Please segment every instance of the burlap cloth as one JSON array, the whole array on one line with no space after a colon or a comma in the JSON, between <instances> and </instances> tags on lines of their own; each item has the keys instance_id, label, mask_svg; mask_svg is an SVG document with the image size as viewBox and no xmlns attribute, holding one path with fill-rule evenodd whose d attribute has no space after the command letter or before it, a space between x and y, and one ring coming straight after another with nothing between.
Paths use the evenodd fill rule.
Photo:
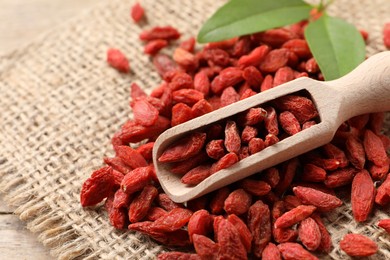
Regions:
<instances>
[{"instance_id":1,"label":"burlap cloth","mask_svg":"<svg viewBox=\"0 0 390 260\"><path fill-rule=\"evenodd\" d=\"M195 35L202 24L224 1L208 0L191 1L187 0L146 0L141 2L146 9L148 22L137 26L129 20L129 9L133 1L114 0L103 4L36 40L24 48L0 58L0 188L6 195L6 200L17 207L16 213L51 251L52 255L61 259L85 258L90 259L154 259L163 248L139 233L116 231L109 225L105 211L101 208L94 210L83 210L79 202L79 192L82 184L92 171L102 165L102 157L113 154L110 143L110 137L130 115L129 102L129 82L137 81L148 90L160 81L148 57L141 52L143 48L138 36L142 29L154 25L175 25L186 36ZM345 19L370 32L369 45L367 49L369 56L384 49L381 35L384 22L390 20L390 0L339 0L334 2L329 12ZM374 225L379 218L389 217L389 210L376 210L369 223L357 224L352 217L349 203L330 216L328 225L335 247L331 254L334 259L348 258L338 247L339 240L345 233L352 232L368 235L378 243L381 249L372 259L390 259L390 237ZM131 75L122 75L107 66L105 59L106 49L111 46L122 49L131 60L132 71Z\"/></svg>"}]
</instances>

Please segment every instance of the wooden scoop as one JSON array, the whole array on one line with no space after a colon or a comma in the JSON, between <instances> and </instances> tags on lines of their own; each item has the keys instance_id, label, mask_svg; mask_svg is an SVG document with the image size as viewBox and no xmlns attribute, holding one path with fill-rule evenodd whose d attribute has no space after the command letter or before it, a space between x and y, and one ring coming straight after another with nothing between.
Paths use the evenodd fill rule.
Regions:
<instances>
[{"instance_id":1,"label":"wooden scoop","mask_svg":"<svg viewBox=\"0 0 390 260\"><path fill-rule=\"evenodd\" d=\"M171 199L176 202L185 202L232 183L323 145L331 141L340 124L350 118L361 114L385 111L390 110L390 50L375 55L366 60L354 70L343 77L333 81L321 82L306 77L297 79L217 110L169 129L159 136L155 143L153 153L153 160L161 186ZM195 186L191 186L181 183L180 176L170 173L168 164L159 162L158 159L166 148L174 142L194 131L202 129L216 122L265 103L269 101L305 89L311 96L319 112L320 122L315 125L266 148L265 149L242 160L230 167L217 172Z\"/></svg>"}]
</instances>

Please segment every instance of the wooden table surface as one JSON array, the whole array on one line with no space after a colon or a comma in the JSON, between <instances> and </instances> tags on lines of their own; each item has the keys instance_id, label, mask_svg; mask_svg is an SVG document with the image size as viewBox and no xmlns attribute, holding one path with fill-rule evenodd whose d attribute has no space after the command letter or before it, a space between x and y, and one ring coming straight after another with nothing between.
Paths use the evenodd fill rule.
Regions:
<instances>
[{"instance_id":1,"label":"wooden table surface","mask_svg":"<svg viewBox=\"0 0 390 260\"><path fill-rule=\"evenodd\" d=\"M36 37L48 30L54 29L56 25L63 23L72 17L76 16L81 12L103 1L104 0L0 0L0 56L12 50L23 46ZM26 229L26 224L21 221L13 213L13 209L7 206L3 199L3 195L0 194L0 260L13 260L34 259L44 260L55 259L49 254L49 250L42 245L37 239L36 235Z\"/></svg>"}]
</instances>

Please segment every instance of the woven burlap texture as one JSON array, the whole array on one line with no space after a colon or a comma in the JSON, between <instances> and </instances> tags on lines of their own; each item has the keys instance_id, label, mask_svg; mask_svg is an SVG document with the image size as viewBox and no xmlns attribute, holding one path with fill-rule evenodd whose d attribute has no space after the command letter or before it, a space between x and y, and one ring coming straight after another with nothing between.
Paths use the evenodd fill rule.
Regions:
<instances>
[{"instance_id":1,"label":"woven burlap texture","mask_svg":"<svg viewBox=\"0 0 390 260\"><path fill-rule=\"evenodd\" d=\"M129 106L129 83L136 81L148 91L161 82L148 57L142 53L143 47L137 36L144 29L156 25L174 25L184 34L183 39L195 35L202 24L224 1L208 0L149 0L141 1L147 12L147 21L137 25L129 19L129 9L133 1L114 0L103 4L36 40L31 45L0 58L0 186L10 204L17 206L16 213L51 251L52 255L61 259L83 258L88 259L153 259L164 248L143 235L129 231L125 232L117 231L110 226L105 211L101 208L83 210L79 202L80 186L93 170L102 165L102 157L113 155L110 143L111 135L132 115ZM384 50L381 31L390 11L390 0L337 0L330 8L329 13L343 18L370 32L370 38L367 50L369 55ZM328 217L328 225L335 247L328 258L339 259L349 258L338 248L338 243L344 234L351 232L367 235L377 242L381 249L373 259L390 259L390 237L374 225L379 218L389 217L389 213L378 209L368 223L358 224L353 220L347 195L346 205ZM132 73L126 75L118 73L105 64L105 55L108 47L120 48L131 60Z\"/></svg>"}]
</instances>

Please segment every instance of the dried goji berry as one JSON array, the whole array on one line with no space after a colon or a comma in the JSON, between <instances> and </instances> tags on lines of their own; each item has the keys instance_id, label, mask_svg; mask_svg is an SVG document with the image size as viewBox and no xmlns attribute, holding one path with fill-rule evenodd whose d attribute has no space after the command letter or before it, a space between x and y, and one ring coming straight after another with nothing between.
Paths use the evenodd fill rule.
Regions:
<instances>
[{"instance_id":1,"label":"dried goji berry","mask_svg":"<svg viewBox=\"0 0 390 260\"><path fill-rule=\"evenodd\" d=\"M168 41L163 39L155 39L157 40L152 40L147 43L144 47L144 52L145 54L154 55L156 54L162 49L168 45Z\"/></svg>"},{"instance_id":2,"label":"dried goji berry","mask_svg":"<svg viewBox=\"0 0 390 260\"><path fill-rule=\"evenodd\" d=\"M229 67L221 71L219 75L216 77L214 79L211 83L211 88L212 92L218 95L219 94L226 88L230 86L233 86L239 83L243 80L243 75L242 77L243 72L241 69L233 67Z\"/></svg>"},{"instance_id":3,"label":"dried goji berry","mask_svg":"<svg viewBox=\"0 0 390 260\"><path fill-rule=\"evenodd\" d=\"M236 153L231 152L226 154L223 157L213 164L211 170L211 174L215 173L223 169L225 169L233 165L239 161L239 159Z\"/></svg>"},{"instance_id":4,"label":"dried goji berry","mask_svg":"<svg viewBox=\"0 0 390 260\"><path fill-rule=\"evenodd\" d=\"M186 40L182 42L181 42L179 47L189 52L193 52L194 50L196 41L194 37L191 37Z\"/></svg>"},{"instance_id":5,"label":"dried goji berry","mask_svg":"<svg viewBox=\"0 0 390 260\"><path fill-rule=\"evenodd\" d=\"M244 189L247 192L255 196L261 196L265 195L271 191L271 186L266 182L260 180L256 180L247 178L240 182L240 187Z\"/></svg>"},{"instance_id":6,"label":"dried goji berry","mask_svg":"<svg viewBox=\"0 0 390 260\"><path fill-rule=\"evenodd\" d=\"M386 232L390 234L390 219L381 219L377 224L377 226L383 228Z\"/></svg>"},{"instance_id":7,"label":"dried goji berry","mask_svg":"<svg viewBox=\"0 0 390 260\"><path fill-rule=\"evenodd\" d=\"M296 157L284 163L283 166L282 171L280 171L280 180L278 184L275 188L275 190L278 194L282 194L283 193L287 190L291 183L296 173L296 171L298 167L299 161Z\"/></svg>"},{"instance_id":8,"label":"dried goji berry","mask_svg":"<svg viewBox=\"0 0 390 260\"><path fill-rule=\"evenodd\" d=\"M252 47L252 43L250 37L251 36L241 36L235 43L233 47L233 49L231 53L233 57L240 57L247 54L251 51Z\"/></svg>"},{"instance_id":9,"label":"dried goji berry","mask_svg":"<svg viewBox=\"0 0 390 260\"><path fill-rule=\"evenodd\" d=\"M191 109L192 111L191 113L193 118L195 118L203 115L213 111L213 107L211 105L207 100L203 99L202 99L193 105Z\"/></svg>"},{"instance_id":10,"label":"dried goji berry","mask_svg":"<svg viewBox=\"0 0 390 260\"><path fill-rule=\"evenodd\" d=\"M380 135L381 131L383 127L384 122L385 114L384 112L379 112L377 113L371 113L369 116L369 126L370 130L376 134L376 135Z\"/></svg>"},{"instance_id":11,"label":"dried goji berry","mask_svg":"<svg viewBox=\"0 0 390 260\"><path fill-rule=\"evenodd\" d=\"M119 50L118 49L110 48L107 52L107 63L111 66L119 71L124 73L128 73L130 70L130 65L128 60L124 54Z\"/></svg>"},{"instance_id":12,"label":"dried goji berry","mask_svg":"<svg viewBox=\"0 0 390 260\"><path fill-rule=\"evenodd\" d=\"M279 243L294 242L296 241L298 236L298 232L294 229L288 228L277 228L273 227L272 232L274 240Z\"/></svg>"},{"instance_id":13,"label":"dried goji berry","mask_svg":"<svg viewBox=\"0 0 390 260\"><path fill-rule=\"evenodd\" d=\"M219 246L219 245L213 241L209 238L203 235L194 234L193 237L193 242L196 253L200 256L200 259L212 259L210 260L217 259L218 256Z\"/></svg>"},{"instance_id":14,"label":"dried goji berry","mask_svg":"<svg viewBox=\"0 0 390 260\"><path fill-rule=\"evenodd\" d=\"M298 230L298 235L302 243L307 249L311 251L315 251L319 246L321 242L321 233L319 228L317 224L313 219L309 217L301 221Z\"/></svg>"},{"instance_id":15,"label":"dried goji berry","mask_svg":"<svg viewBox=\"0 0 390 260\"><path fill-rule=\"evenodd\" d=\"M254 127L250 126L245 126L241 134L241 141L244 143L248 143L251 139L256 137L258 133L258 129Z\"/></svg>"},{"instance_id":16,"label":"dried goji berry","mask_svg":"<svg viewBox=\"0 0 390 260\"><path fill-rule=\"evenodd\" d=\"M389 160L387 154L385 150L382 142L380 138L370 130L367 129L364 133L364 137L363 142L365 152L368 160L372 161L375 165L381 166L389 164Z\"/></svg>"},{"instance_id":17,"label":"dried goji berry","mask_svg":"<svg viewBox=\"0 0 390 260\"><path fill-rule=\"evenodd\" d=\"M196 73L194 77L193 83L194 85L194 89L198 91L203 93L206 97L209 93L210 89L210 83L209 79L207 75L204 71L199 71L201 72Z\"/></svg>"},{"instance_id":18,"label":"dried goji berry","mask_svg":"<svg viewBox=\"0 0 390 260\"><path fill-rule=\"evenodd\" d=\"M298 121L302 124L318 116L318 112L313 102L313 101L308 98L302 96L292 95L286 95L275 100L274 103L279 110L285 110L291 112L296 117Z\"/></svg>"},{"instance_id":19,"label":"dried goji berry","mask_svg":"<svg viewBox=\"0 0 390 260\"><path fill-rule=\"evenodd\" d=\"M299 206L300 205L302 205L302 201L296 196L292 195L287 195L286 197L285 195L283 199L286 210L290 210Z\"/></svg>"},{"instance_id":20,"label":"dried goji berry","mask_svg":"<svg viewBox=\"0 0 390 260\"><path fill-rule=\"evenodd\" d=\"M237 189L230 193L224 202L224 210L229 214L241 215L247 212L251 204L252 200L252 196L242 189Z\"/></svg>"},{"instance_id":21,"label":"dried goji berry","mask_svg":"<svg viewBox=\"0 0 390 260\"><path fill-rule=\"evenodd\" d=\"M193 118L192 113L192 109L187 105L183 103L178 103L172 107L172 111L171 124L172 127L183 123L192 119Z\"/></svg>"},{"instance_id":22,"label":"dried goji berry","mask_svg":"<svg viewBox=\"0 0 390 260\"><path fill-rule=\"evenodd\" d=\"M198 165L199 165L206 161L207 157L207 155L205 152L201 151L201 152L194 156L186 160L180 162L172 163L170 168L170 172L175 173L173 174L183 175Z\"/></svg>"},{"instance_id":23,"label":"dried goji berry","mask_svg":"<svg viewBox=\"0 0 390 260\"><path fill-rule=\"evenodd\" d=\"M319 72L320 70L320 69L315 59L313 58L311 58L307 60L305 66L306 71L310 74L314 74Z\"/></svg>"},{"instance_id":24,"label":"dried goji berry","mask_svg":"<svg viewBox=\"0 0 390 260\"><path fill-rule=\"evenodd\" d=\"M279 170L275 167L271 167L267 169L266 169L262 176L262 180L263 180L268 183L271 187L271 188L275 188L279 182L280 180Z\"/></svg>"},{"instance_id":25,"label":"dried goji berry","mask_svg":"<svg viewBox=\"0 0 390 260\"><path fill-rule=\"evenodd\" d=\"M135 122L143 126L150 126L155 124L157 120L159 115L159 111L151 104L145 99L141 99L136 101L135 101L132 106L134 117Z\"/></svg>"},{"instance_id":26,"label":"dried goji berry","mask_svg":"<svg viewBox=\"0 0 390 260\"><path fill-rule=\"evenodd\" d=\"M296 54L300 59L304 59L308 58L312 56L311 52L307 43L306 40L302 39L291 39L283 44L282 48L285 48Z\"/></svg>"},{"instance_id":27,"label":"dried goji berry","mask_svg":"<svg viewBox=\"0 0 390 260\"><path fill-rule=\"evenodd\" d=\"M325 180L324 183L328 188L336 188L352 183L353 178L354 176L357 171L354 167L349 167L341 169L332 172L328 175L327 175Z\"/></svg>"},{"instance_id":28,"label":"dried goji berry","mask_svg":"<svg viewBox=\"0 0 390 260\"><path fill-rule=\"evenodd\" d=\"M313 215L312 213L311 219L312 217L317 224L319 228L321 235L321 241L319 246L317 249L317 250L322 252L329 253L332 247L332 241L329 233L320 216L314 213Z\"/></svg>"},{"instance_id":29,"label":"dried goji berry","mask_svg":"<svg viewBox=\"0 0 390 260\"><path fill-rule=\"evenodd\" d=\"M151 185L146 185L143 189L138 195L134 197L133 201L130 204L128 213L130 222L134 223L140 221L146 216L148 212L151 207L152 203L157 196L158 194L158 189Z\"/></svg>"},{"instance_id":30,"label":"dried goji berry","mask_svg":"<svg viewBox=\"0 0 390 260\"><path fill-rule=\"evenodd\" d=\"M188 172L181 178L181 182L188 185L197 185L208 177L210 176L210 172L211 166L210 164L205 164L207 165L200 165L192 169Z\"/></svg>"},{"instance_id":31,"label":"dried goji berry","mask_svg":"<svg viewBox=\"0 0 390 260\"><path fill-rule=\"evenodd\" d=\"M105 161L103 162L110 166L115 170L121 172L122 174L126 174L132 170L132 168L124 163L119 157L115 157L111 158L105 157L103 160Z\"/></svg>"},{"instance_id":32,"label":"dried goji berry","mask_svg":"<svg viewBox=\"0 0 390 260\"><path fill-rule=\"evenodd\" d=\"M162 116L159 116L155 124L151 126L147 127L137 124L133 121L129 121L123 125L120 131L117 135L117 137L121 142L121 144L137 143L146 139L151 138L157 136L170 127L170 121L166 118Z\"/></svg>"},{"instance_id":33,"label":"dried goji berry","mask_svg":"<svg viewBox=\"0 0 390 260\"><path fill-rule=\"evenodd\" d=\"M320 182L325 181L326 177L327 179L327 174L325 170L324 169L313 164L305 164L303 170L301 177L302 181L316 182Z\"/></svg>"},{"instance_id":34,"label":"dried goji berry","mask_svg":"<svg viewBox=\"0 0 390 260\"><path fill-rule=\"evenodd\" d=\"M173 91L181 89L189 89L193 88L193 81L192 77L188 74L184 72L178 72L177 74L176 72L169 84L169 86L172 90Z\"/></svg>"},{"instance_id":35,"label":"dried goji berry","mask_svg":"<svg viewBox=\"0 0 390 260\"><path fill-rule=\"evenodd\" d=\"M201 258L199 255L191 253L177 252L164 252L160 254L159 254L157 258L159 260L201 260Z\"/></svg>"},{"instance_id":36,"label":"dried goji berry","mask_svg":"<svg viewBox=\"0 0 390 260\"><path fill-rule=\"evenodd\" d=\"M279 142L279 138L276 135L272 134L267 134L264 141L266 147L270 146L278 142Z\"/></svg>"},{"instance_id":37,"label":"dried goji berry","mask_svg":"<svg viewBox=\"0 0 390 260\"><path fill-rule=\"evenodd\" d=\"M137 83L133 82L130 86L130 95L132 100L134 100L138 98L146 98L147 96L147 95L144 91Z\"/></svg>"},{"instance_id":38,"label":"dried goji berry","mask_svg":"<svg viewBox=\"0 0 390 260\"><path fill-rule=\"evenodd\" d=\"M165 216L167 213L167 211L162 208L158 207L151 207L148 211L146 217L145 215L145 219L146 219L150 221L154 221L161 217Z\"/></svg>"},{"instance_id":39,"label":"dried goji berry","mask_svg":"<svg viewBox=\"0 0 390 260\"><path fill-rule=\"evenodd\" d=\"M109 201L108 199L105 204L105 206L109 216L109 218L111 225L117 229L123 229L126 227L127 223L127 218L126 209L124 208L116 208L112 207L110 208L106 205L110 202Z\"/></svg>"},{"instance_id":40,"label":"dried goji berry","mask_svg":"<svg viewBox=\"0 0 390 260\"><path fill-rule=\"evenodd\" d=\"M287 65L289 58L289 50L285 49L274 49L269 52L266 56L261 63L259 69L260 67L261 72L267 73L271 73L275 72L279 69Z\"/></svg>"},{"instance_id":41,"label":"dried goji berry","mask_svg":"<svg viewBox=\"0 0 390 260\"><path fill-rule=\"evenodd\" d=\"M346 154L348 159L351 163L352 165L358 169L363 169L365 162L365 153L363 145L358 139L352 136L351 136L349 137L348 137L345 143L346 147Z\"/></svg>"},{"instance_id":42,"label":"dried goji berry","mask_svg":"<svg viewBox=\"0 0 390 260\"><path fill-rule=\"evenodd\" d=\"M271 239L272 235L271 228L271 219L269 207L260 200L258 200L249 208L248 213L247 225L251 233L253 238L252 243L252 251L255 256L260 258L264 249L268 243Z\"/></svg>"},{"instance_id":43,"label":"dried goji berry","mask_svg":"<svg viewBox=\"0 0 390 260\"><path fill-rule=\"evenodd\" d=\"M180 206L180 205L172 201L167 194L163 193L159 193L156 199L158 205L167 211L170 211L176 208L179 208Z\"/></svg>"},{"instance_id":44,"label":"dried goji berry","mask_svg":"<svg viewBox=\"0 0 390 260\"><path fill-rule=\"evenodd\" d=\"M265 110L267 113L267 115L264 120L265 127L269 134L272 134L276 136L279 134L279 128L277 119L277 115L275 109L272 107L266 107Z\"/></svg>"},{"instance_id":45,"label":"dried goji berry","mask_svg":"<svg viewBox=\"0 0 390 260\"><path fill-rule=\"evenodd\" d=\"M229 188L228 187L224 187L217 190L211 200L209 205L211 213L216 215L217 214L221 214L223 211L224 203L227 197L229 196L230 192Z\"/></svg>"},{"instance_id":46,"label":"dried goji berry","mask_svg":"<svg viewBox=\"0 0 390 260\"><path fill-rule=\"evenodd\" d=\"M263 80L263 76L259 70L256 67L252 66L248 66L250 67L246 67L243 71L243 77L249 85L258 91L260 88L261 84Z\"/></svg>"},{"instance_id":47,"label":"dried goji berry","mask_svg":"<svg viewBox=\"0 0 390 260\"><path fill-rule=\"evenodd\" d=\"M160 232L170 232L178 230L188 223L188 222L191 217L192 213L190 210L182 208L175 208L171 210L170 210L167 214L153 222L153 229Z\"/></svg>"},{"instance_id":48,"label":"dried goji berry","mask_svg":"<svg viewBox=\"0 0 390 260\"><path fill-rule=\"evenodd\" d=\"M155 230L155 222L145 221L141 222L139 222L130 224L128 227L131 230L135 230L144 233L148 235L157 241L163 244L170 246L188 246L190 243L188 236L188 232L184 230L180 229L176 230L172 232L162 232Z\"/></svg>"},{"instance_id":49,"label":"dried goji berry","mask_svg":"<svg viewBox=\"0 0 390 260\"><path fill-rule=\"evenodd\" d=\"M311 215L316 209L316 207L315 206L307 205L301 205L285 213L281 216L275 221L274 226L276 228L286 228L291 226L305 219Z\"/></svg>"},{"instance_id":50,"label":"dried goji berry","mask_svg":"<svg viewBox=\"0 0 390 260\"><path fill-rule=\"evenodd\" d=\"M356 221L361 222L366 221L373 208L375 196L375 191L374 184L369 173L363 169L356 174L352 182L351 200L353 216Z\"/></svg>"},{"instance_id":51,"label":"dried goji berry","mask_svg":"<svg viewBox=\"0 0 390 260\"><path fill-rule=\"evenodd\" d=\"M107 166L93 172L89 178L83 183L80 194L80 202L83 207L92 206L100 202L109 195L115 182L112 173L112 167Z\"/></svg>"},{"instance_id":52,"label":"dried goji berry","mask_svg":"<svg viewBox=\"0 0 390 260\"><path fill-rule=\"evenodd\" d=\"M266 148L266 145L263 139L255 137L250 140L248 144L249 152L250 154L254 154L259 152L265 148Z\"/></svg>"},{"instance_id":53,"label":"dried goji berry","mask_svg":"<svg viewBox=\"0 0 390 260\"><path fill-rule=\"evenodd\" d=\"M144 14L144 8L139 4L141 3L137 2L131 7L131 12L130 14L133 20L137 23L143 18Z\"/></svg>"},{"instance_id":54,"label":"dried goji berry","mask_svg":"<svg viewBox=\"0 0 390 260\"><path fill-rule=\"evenodd\" d=\"M324 151L328 158L335 159L339 161L340 163L340 167L342 168L346 167L349 163L345 153L339 148L331 143L329 143L322 146L322 150Z\"/></svg>"},{"instance_id":55,"label":"dried goji berry","mask_svg":"<svg viewBox=\"0 0 390 260\"><path fill-rule=\"evenodd\" d=\"M256 108L251 108L247 110L247 111L240 115L240 119L239 120L242 125L255 125L263 121L267 116L267 112L265 109L258 107Z\"/></svg>"},{"instance_id":56,"label":"dried goji berry","mask_svg":"<svg viewBox=\"0 0 390 260\"><path fill-rule=\"evenodd\" d=\"M276 72L273 81L273 87L275 87L281 85L294 79L295 79L294 73L292 69L289 67L280 67Z\"/></svg>"},{"instance_id":57,"label":"dried goji berry","mask_svg":"<svg viewBox=\"0 0 390 260\"><path fill-rule=\"evenodd\" d=\"M217 239L219 246L218 259L247 259L247 253L245 248L242 242L241 242L239 234L236 228L229 221L225 219L221 219L218 224L217 233Z\"/></svg>"},{"instance_id":58,"label":"dried goji berry","mask_svg":"<svg viewBox=\"0 0 390 260\"><path fill-rule=\"evenodd\" d=\"M129 205L133 197L132 194L128 194L123 191L122 189L119 189L115 192L113 201L111 205L115 208L127 208Z\"/></svg>"},{"instance_id":59,"label":"dried goji berry","mask_svg":"<svg viewBox=\"0 0 390 260\"><path fill-rule=\"evenodd\" d=\"M239 234L241 241L246 249L247 253L251 251L252 237L251 233L244 221L240 218L234 214L230 214L229 216L228 214L227 220L234 225L234 226L237 230Z\"/></svg>"},{"instance_id":60,"label":"dried goji berry","mask_svg":"<svg viewBox=\"0 0 390 260\"><path fill-rule=\"evenodd\" d=\"M294 114L288 111L285 111L279 114L279 121L280 125L283 129L288 135L293 135L301 131L301 127L297 119L294 115Z\"/></svg>"},{"instance_id":61,"label":"dried goji berry","mask_svg":"<svg viewBox=\"0 0 390 260\"><path fill-rule=\"evenodd\" d=\"M225 131L225 138L224 143L227 151L230 152L238 154L239 150L240 150L241 144L240 134L237 126L235 122L233 121L228 121L226 122Z\"/></svg>"},{"instance_id":62,"label":"dried goji berry","mask_svg":"<svg viewBox=\"0 0 390 260\"><path fill-rule=\"evenodd\" d=\"M378 204L383 206L388 204L389 202L390 204L390 174L388 174L387 177L383 183L378 187L377 192L375 198L375 202Z\"/></svg>"},{"instance_id":63,"label":"dried goji berry","mask_svg":"<svg viewBox=\"0 0 390 260\"><path fill-rule=\"evenodd\" d=\"M355 129L361 130L366 126L369 120L370 115L368 114L362 114L364 115L359 115L351 118L348 120L347 121L350 127L357 128Z\"/></svg>"},{"instance_id":64,"label":"dried goji berry","mask_svg":"<svg viewBox=\"0 0 390 260\"><path fill-rule=\"evenodd\" d=\"M193 213L188 223L187 228L191 242L194 234L207 236L210 232L212 230L213 218L206 209L202 209Z\"/></svg>"},{"instance_id":65,"label":"dried goji berry","mask_svg":"<svg viewBox=\"0 0 390 260\"><path fill-rule=\"evenodd\" d=\"M226 87L222 92L221 97L220 95L221 107L223 107L232 104L236 102L240 99L240 96L233 87Z\"/></svg>"},{"instance_id":66,"label":"dried goji berry","mask_svg":"<svg viewBox=\"0 0 390 260\"><path fill-rule=\"evenodd\" d=\"M145 160L150 161L152 158L152 154L154 143L155 142L149 142L144 144L143 144L136 148L136 151L143 156Z\"/></svg>"},{"instance_id":67,"label":"dried goji berry","mask_svg":"<svg viewBox=\"0 0 390 260\"><path fill-rule=\"evenodd\" d=\"M254 35L255 39L265 44L269 45L273 47L279 47L285 43L286 42L297 37L293 32L285 28L277 28L275 29L271 29L264 32L258 33Z\"/></svg>"},{"instance_id":68,"label":"dried goji berry","mask_svg":"<svg viewBox=\"0 0 390 260\"><path fill-rule=\"evenodd\" d=\"M126 174L123 180L122 181L121 186L122 190L128 194L130 194L136 192L140 190L151 181L151 177L153 169L152 167L148 166L144 167L139 167Z\"/></svg>"},{"instance_id":69,"label":"dried goji berry","mask_svg":"<svg viewBox=\"0 0 390 260\"><path fill-rule=\"evenodd\" d=\"M349 255L351 256L362 257L369 256L374 254L377 252L378 248L377 244L369 238L365 236L358 234L346 234L340 242L340 248Z\"/></svg>"},{"instance_id":70,"label":"dried goji berry","mask_svg":"<svg viewBox=\"0 0 390 260\"><path fill-rule=\"evenodd\" d=\"M199 153L205 143L206 137L206 133L195 132L168 147L158 159L161 162L173 162L182 161L187 159Z\"/></svg>"},{"instance_id":71,"label":"dried goji berry","mask_svg":"<svg viewBox=\"0 0 390 260\"><path fill-rule=\"evenodd\" d=\"M164 54L160 54L162 53L155 55L153 58L153 63L157 71L162 78L166 73L167 73L176 69L176 65L170 57Z\"/></svg>"},{"instance_id":72,"label":"dried goji berry","mask_svg":"<svg viewBox=\"0 0 390 260\"><path fill-rule=\"evenodd\" d=\"M146 30L142 32L139 36L141 40L145 41L149 41L158 39L173 40L177 39L181 36L177 29L173 28L172 26L168 26L162 27L156 26L149 30Z\"/></svg>"},{"instance_id":73,"label":"dried goji berry","mask_svg":"<svg viewBox=\"0 0 390 260\"><path fill-rule=\"evenodd\" d=\"M325 211L329 211L341 206L343 203L340 199L335 196L332 195L312 188L306 187L298 186L293 188L293 191L296 196L305 204L312 205L318 208L318 210Z\"/></svg>"},{"instance_id":74,"label":"dried goji berry","mask_svg":"<svg viewBox=\"0 0 390 260\"><path fill-rule=\"evenodd\" d=\"M188 51L179 47L180 48L176 48L174 53L173 56L174 61L183 68L187 71L191 71L197 68L198 66L198 61L195 55Z\"/></svg>"},{"instance_id":75,"label":"dried goji berry","mask_svg":"<svg viewBox=\"0 0 390 260\"><path fill-rule=\"evenodd\" d=\"M209 157L213 159L218 160L224 156L225 154L224 144L224 140L220 139L216 140L211 140L206 146L206 152Z\"/></svg>"},{"instance_id":76,"label":"dried goji berry","mask_svg":"<svg viewBox=\"0 0 390 260\"><path fill-rule=\"evenodd\" d=\"M267 45L262 45L252 50L248 55L244 55L240 57L238 61L238 65L243 68L245 67L252 66L258 66L264 59L267 55L269 53L270 49Z\"/></svg>"},{"instance_id":77,"label":"dried goji berry","mask_svg":"<svg viewBox=\"0 0 390 260\"><path fill-rule=\"evenodd\" d=\"M261 258L264 260L282 260L280 252L277 246L271 242L267 244L267 245L264 249L262 253Z\"/></svg>"},{"instance_id":78,"label":"dried goji berry","mask_svg":"<svg viewBox=\"0 0 390 260\"><path fill-rule=\"evenodd\" d=\"M285 242L287 243L282 243L277 246L284 260L290 260L303 259L312 260L318 260L318 258L310 253L301 246L301 245L297 243Z\"/></svg>"},{"instance_id":79,"label":"dried goji berry","mask_svg":"<svg viewBox=\"0 0 390 260\"><path fill-rule=\"evenodd\" d=\"M125 164L134 169L138 168L139 167L144 167L148 165L146 161L143 156L134 149L129 146L119 146L115 148L117 155Z\"/></svg>"},{"instance_id":80,"label":"dried goji berry","mask_svg":"<svg viewBox=\"0 0 390 260\"><path fill-rule=\"evenodd\" d=\"M178 103L184 103L190 106L194 105L194 104L203 99L204 99L204 94L194 89L178 89L180 90L173 91L172 95L173 101L177 102Z\"/></svg>"},{"instance_id":81,"label":"dried goji berry","mask_svg":"<svg viewBox=\"0 0 390 260\"><path fill-rule=\"evenodd\" d=\"M273 76L269 74L265 76L263 81L262 82L260 86L260 91L262 92L267 90L273 88Z\"/></svg>"}]
</instances>

